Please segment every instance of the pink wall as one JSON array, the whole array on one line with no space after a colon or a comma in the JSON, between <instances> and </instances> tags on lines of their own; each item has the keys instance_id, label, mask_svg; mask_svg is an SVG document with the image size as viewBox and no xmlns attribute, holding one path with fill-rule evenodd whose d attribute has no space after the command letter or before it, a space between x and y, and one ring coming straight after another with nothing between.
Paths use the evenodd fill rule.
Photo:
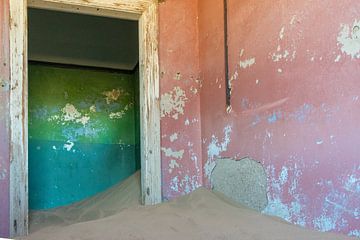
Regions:
<instances>
[{"instance_id":1,"label":"pink wall","mask_svg":"<svg viewBox=\"0 0 360 240\"><path fill-rule=\"evenodd\" d=\"M170 199L190 192L202 185L201 129L200 120L200 92L201 82L199 77L198 32L198 9L197 0L167 0L160 4L160 65L161 77L160 81L162 98L161 102L162 112L161 126L162 136L162 161L163 195L164 199Z\"/></svg>"},{"instance_id":2,"label":"pink wall","mask_svg":"<svg viewBox=\"0 0 360 240\"><path fill-rule=\"evenodd\" d=\"M230 74L232 78L232 113L226 113L225 94L223 39L223 0L199 0L199 18L200 68L202 72L203 85L201 93L201 118L203 146L204 184L209 187L208 173L212 170L214 159L220 157L230 157L238 159L247 156L259 161L264 165L268 175L269 207L263 212L279 216L295 224L325 231L333 231L360 237L360 84L360 28L351 33L354 25L360 25L360 2L355 0L332 1L290 0L259 1L255 0L229 0L229 34Z\"/></svg>"}]
</instances>

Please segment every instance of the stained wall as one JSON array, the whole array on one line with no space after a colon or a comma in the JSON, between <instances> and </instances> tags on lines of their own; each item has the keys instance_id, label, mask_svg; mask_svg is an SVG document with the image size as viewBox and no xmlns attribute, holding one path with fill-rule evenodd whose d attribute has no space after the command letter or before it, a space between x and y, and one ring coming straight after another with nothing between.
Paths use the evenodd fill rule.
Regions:
<instances>
[{"instance_id":1,"label":"stained wall","mask_svg":"<svg viewBox=\"0 0 360 240\"><path fill-rule=\"evenodd\" d=\"M339 232L353 236L360 236L360 163L358 158L360 151L357 146L360 141L359 123L360 117L359 105L360 35L359 19L360 3L352 0L340 1L283 1L228 0L229 46L229 60L231 89L231 109L227 109L225 102L224 57L224 41L223 0L199 0L200 65L202 82L201 101L202 148L203 160L204 184L209 187L210 181L209 177L214 166L215 159L223 157L239 159L247 156L258 161L265 167L268 178L268 195L269 203L263 213L278 216L294 224L323 231Z\"/></svg>"}]
</instances>

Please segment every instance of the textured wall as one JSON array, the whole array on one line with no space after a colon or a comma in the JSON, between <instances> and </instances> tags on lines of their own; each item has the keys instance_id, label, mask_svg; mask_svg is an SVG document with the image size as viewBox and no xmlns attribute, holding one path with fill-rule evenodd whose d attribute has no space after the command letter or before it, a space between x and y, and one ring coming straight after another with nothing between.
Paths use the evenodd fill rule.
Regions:
<instances>
[{"instance_id":1,"label":"textured wall","mask_svg":"<svg viewBox=\"0 0 360 240\"><path fill-rule=\"evenodd\" d=\"M135 159L137 146L136 147L135 126L140 123L135 120L135 113L134 108L136 83L134 74L128 74L114 73L96 70L71 69L39 65L30 65L29 70L29 201L31 209L45 209L69 204L100 192L134 173L140 159Z\"/></svg>"},{"instance_id":2,"label":"textured wall","mask_svg":"<svg viewBox=\"0 0 360 240\"><path fill-rule=\"evenodd\" d=\"M296 224L324 231L339 232L353 236L360 236L360 170L359 155L360 131L358 126L360 118L359 104L360 88L359 80L360 36L360 2L351 0L339 1L305 1L291 0L261 1L249 0L243 1L229 0L229 42L232 107L231 113L226 113L224 81L223 24L222 0L199 0L200 50L200 67L202 71L203 86L201 94L201 108L204 174L205 185L209 186L209 174L214 165L214 159L221 157L241 158L248 156L261 162L267 170L269 206L263 212L276 215Z\"/></svg>"},{"instance_id":3,"label":"textured wall","mask_svg":"<svg viewBox=\"0 0 360 240\"><path fill-rule=\"evenodd\" d=\"M188 193L202 185L201 148L200 103L200 95L201 81L199 77L198 37L197 10L197 0L167 0L160 4L159 15L160 13L160 65L161 77L160 81L161 89L161 128L162 140L161 144L162 152L162 171L163 195L164 199L169 199L184 194Z\"/></svg>"}]
</instances>

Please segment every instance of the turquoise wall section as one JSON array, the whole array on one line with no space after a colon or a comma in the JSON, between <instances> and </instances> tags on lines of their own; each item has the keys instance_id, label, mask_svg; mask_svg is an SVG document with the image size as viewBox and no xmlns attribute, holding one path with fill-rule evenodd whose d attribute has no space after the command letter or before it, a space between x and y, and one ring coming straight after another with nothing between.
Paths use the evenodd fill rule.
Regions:
<instances>
[{"instance_id":1,"label":"turquoise wall section","mask_svg":"<svg viewBox=\"0 0 360 240\"><path fill-rule=\"evenodd\" d=\"M37 64L29 64L29 201L30 209L47 209L70 204L103 191L134 173L140 167L138 130L139 128L138 111L135 111L138 101L137 73L132 74L95 70L70 68Z\"/></svg>"}]
</instances>

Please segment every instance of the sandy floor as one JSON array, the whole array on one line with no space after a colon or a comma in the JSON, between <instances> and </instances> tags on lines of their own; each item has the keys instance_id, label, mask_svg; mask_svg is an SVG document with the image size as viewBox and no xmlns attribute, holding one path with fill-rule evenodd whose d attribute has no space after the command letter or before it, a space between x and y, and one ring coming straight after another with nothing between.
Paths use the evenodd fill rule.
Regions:
<instances>
[{"instance_id":1,"label":"sandy floor","mask_svg":"<svg viewBox=\"0 0 360 240\"><path fill-rule=\"evenodd\" d=\"M339 239L352 239L344 236L320 233L299 228L286 223L279 219L262 215L232 202L221 195L204 189L200 189L189 195L170 202L151 207L144 207L139 205L140 189L140 183L139 172L121 184L95 197L74 205L49 212L31 212L30 228L31 234L27 239L39 240L44 239L81 239L85 240L116 239L129 239L133 240L148 239L158 240L163 239L179 240L190 239L203 239L270 240L291 239L302 240L324 239L328 240Z\"/></svg>"}]
</instances>

